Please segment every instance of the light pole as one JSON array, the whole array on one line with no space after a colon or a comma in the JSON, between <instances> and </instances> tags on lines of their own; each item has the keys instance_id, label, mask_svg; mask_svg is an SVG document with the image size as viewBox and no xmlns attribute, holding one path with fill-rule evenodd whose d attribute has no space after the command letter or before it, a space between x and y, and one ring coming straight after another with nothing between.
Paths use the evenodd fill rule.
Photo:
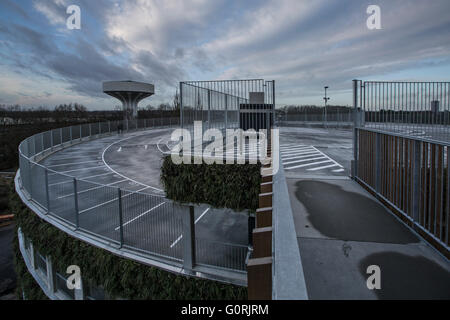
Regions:
<instances>
[{"instance_id":1,"label":"light pole","mask_svg":"<svg viewBox=\"0 0 450 320\"><path fill-rule=\"evenodd\" d=\"M324 99L325 105L324 114L325 112L325 126L327 129L327 103L330 98L328 97L327 96L327 89L330 87L326 86L324 87L325 91L325 95L323 99Z\"/></svg>"}]
</instances>

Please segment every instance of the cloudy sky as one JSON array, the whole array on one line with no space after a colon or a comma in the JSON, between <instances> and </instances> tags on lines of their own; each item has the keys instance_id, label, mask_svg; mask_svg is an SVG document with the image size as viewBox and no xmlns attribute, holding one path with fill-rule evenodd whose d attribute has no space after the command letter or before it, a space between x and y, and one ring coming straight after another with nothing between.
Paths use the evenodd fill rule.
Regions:
<instances>
[{"instance_id":1,"label":"cloudy sky","mask_svg":"<svg viewBox=\"0 0 450 320\"><path fill-rule=\"evenodd\" d=\"M444 0L225 0L110 0L0 0L0 104L19 104L25 106L54 106L58 103L81 102L90 109L110 109L119 103L102 93L101 82L107 80L131 80L153 82L156 88L156 94L142 102L140 106L170 101L180 81L193 80L260 78L267 80L276 80L277 104L322 104L323 86L330 86L331 104L351 104L351 80L355 78L373 80L419 80L450 81L450 0ZM71 3L81 7L81 30L70 30L66 28L67 8ZM369 30L365 22L369 16L366 11L371 3L381 7L381 30Z\"/></svg>"}]
</instances>

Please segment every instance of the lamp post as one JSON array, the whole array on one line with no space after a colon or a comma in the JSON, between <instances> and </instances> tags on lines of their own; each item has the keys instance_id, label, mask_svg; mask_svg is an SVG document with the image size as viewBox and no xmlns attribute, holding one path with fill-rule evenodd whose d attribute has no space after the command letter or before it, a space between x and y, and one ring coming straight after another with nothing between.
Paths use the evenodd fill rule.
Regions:
<instances>
[{"instance_id":1,"label":"lamp post","mask_svg":"<svg viewBox=\"0 0 450 320\"><path fill-rule=\"evenodd\" d=\"M327 89L330 87L326 86L324 87L325 91L325 95L323 99L324 99L325 105L324 114L325 112L325 126L327 129L327 103L330 98L328 97L327 96Z\"/></svg>"}]
</instances>

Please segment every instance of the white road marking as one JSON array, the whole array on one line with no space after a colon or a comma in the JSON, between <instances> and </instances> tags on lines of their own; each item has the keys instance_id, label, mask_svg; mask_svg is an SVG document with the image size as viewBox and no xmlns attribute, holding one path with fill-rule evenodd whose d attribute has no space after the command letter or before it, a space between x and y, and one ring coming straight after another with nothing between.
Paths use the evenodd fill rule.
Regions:
<instances>
[{"instance_id":1,"label":"white road marking","mask_svg":"<svg viewBox=\"0 0 450 320\"><path fill-rule=\"evenodd\" d=\"M312 151L307 153L302 153L300 156L296 155L289 155L286 157L282 157L282 160L286 160L299 159L313 156L317 155L321 155L322 153L316 151Z\"/></svg>"},{"instance_id":2,"label":"white road marking","mask_svg":"<svg viewBox=\"0 0 450 320\"><path fill-rule=\"evenodd\" d=\"M146 211L134 218L125 223L124 223L122 227L123 227L129 224L145 215L161 206L167 202L162 202L156 206ZM120 226L115 228L116 231L120 229Z\"/></svg>"},{"instance_id":3,"label":"white road marking","mask_svg":"<svg viewBox=\"0 0 450 320\"><path fill-rule=\"evenodd\" d=\"M333 172L344 172L343 166L313 146L305 146L292 151L286 151L282 152L282 156L283 164L287 165L304 162L308 162L313 161L313 162L294 166L290 167L286 167L285 170L289 170L311 166L315 166L321 164L327 164L325 165L307 169L309 171L315 171L327 169L335 167L340 167L337 169L333 170ZM318 160L322 160L324 159L328 159L323 161L316 161ZM287 160L291 160L293 161L284 162Z\"/></svg>"},{"instance_id":4,"label":"white road marking","mask_svg":"<svg viewBox=\"0 0 450 320\"><path fill-rule=\"evenodd\" d=\"M318 157L306 159L297 160L284 163L286 165L292 164L295 163L305 162L324 159L328 158L325 156L319 156L321 157Z\"/></svg>"},{"instance_id":5,"label":"white road marking","mask_svg":"<svg viewBox=\"0 0 450 320\"><path fill-rule=\"evenodd\" d=\"M324 161L318 162L306 164L296 166L287 168L285 169L288 170L299 168L305 167L309 166L314 165L325 163L331 162L333 160L326 160Z\"/></svg>"},{"instance_id":6,"label":"white road marking","mask_svg":"<svg viewBox=\"0 0 450 320\"><path fill-rule=\"evenodd\" d=\"M112 185L127 181L127 179L123 179L123 180L118 181L103 185L98 186L93 188L91 188L77 192L77 194L81 194L87 192L102 188L102 187L107 186L112 186ZM73 194L75 193L71 193L66 195L57 197L56 199L60 199L75 195Z\"/></svg>"},{"instance_id":7,"label":"white road marking","mask_svg":"<svg viewBox=\"0 0 450 320\"><path fill-rule=\"evenodd\" d=\"M195 221L194 224L198 224L197 223L210 209L211 208L207 208ZM173 248L182 238L182 233L170 246L170 248Z\"/></svg>"},{"instance_id":8,"label":"white road marking","mask_svg":"<svg viewBox=\"0 0 450 320\"><path fill-rule=\"evenodd\" d=\"M154 187L147 185L130 178L123 175L113 169L106 163L105 158L105 154L108 149L114 145L121 142L130 139L140 135L134 135L129 137L128 137L114 142L109 145L103 150L102 155L102 160L105 166L111 171L118 175L135 183L161 192L164 192L164 190ZM147 134L148 133L144 133L143 135Z\"/></svg>"},{"instance_id":9,"label":"white road marking","mask_svg":"<svg viewBox=\"0 0 450 320\"><path fill-rule=\"evenodd\" d=\"M95 162L100 162L101 160L99 159L97 160L86 161L80 162L76 162L68 163L53 165L49 165L46 167L56 167L70 165L76 165L88 163Z\"/></svg>"},{"instance_id":10,"label":"white road marking","mask_svg":"<svg viewBox=\"0 0 450 320\"><path fill-rule=\"evenodd\" d=\"M97 208L115 201L119 199L117 197L113 199L102 203L86 209L80 211L79 214L89 211L93 209ZM125 195L122 195L122 199L126 197L131 195L149 188L148 186L145 187L140 189L136 191L131 192ZM151 194L153 195L151 196L157 196L155 195Z\"/></svg>"},{"instance_id":11,"label":"white road marking","mask_svg":"<svg viewBox=\"0 0 450 320\"><path fill-rule=\"evenodd\" d=\"M305 151L310 150L312 150L312 147L304 147L300 149L292 150L282 151L281 154L285 154L296 153Z\"/></svg>"},{"instance_id":12,"label":"white road marking","mask_svg":"<svg viewBox=\"0 0 450 320\"><path fill-rule=\"evenodd\" d=\"M307 169L309 171L315 171L324 169L338 166L338 164L334 163L333 164L320 167Z\"/></svg>"},{"instance_id":13,"label":"white road marking","mask_svg":"<svg viewBox=\"0 0 450 320\"><path fill-rule=\"evenodd\" d=\"M102 176L113 174L112 172L108 172L106 173L100 174L86 177L82 177L76 178L79 180L89 179L90 178ZM48 185L51 186L73 182L73 179L69 180L56 183L50 184Z\"/></svg>"},{"instance_id":14,"label":"white road marking","mask_svg":"<svg viewBox=\"0 0 450 320\"><path fill-rule=\"evenodd\" d=\"M104 168L103 164L102 166L97 166L93 167L83 168L76 169L65 171L57 171L54 173L52 173L49 175L62 174L76 171L85 170L100 168Z\"/></svg>"}]
</instances>

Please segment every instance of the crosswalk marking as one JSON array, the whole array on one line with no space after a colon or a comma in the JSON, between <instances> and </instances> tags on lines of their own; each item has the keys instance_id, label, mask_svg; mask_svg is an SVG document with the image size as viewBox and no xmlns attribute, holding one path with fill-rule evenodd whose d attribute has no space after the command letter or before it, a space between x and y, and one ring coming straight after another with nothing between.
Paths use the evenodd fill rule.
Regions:
<instances>
[{"instance_id":1,"label":"crosswalk marking","mask_svg":"<svg viewBox=\"0 0 450 320\"><path fill-rule=\"evenodd\" d=\"M322 156L318 157L312 158L307 159L297 160L284 163L285 165L289 165L290 164L304 162L318 160L325 159L328 157Z\"/></svg>"},{"instance_id":2,"label":"crosswalk marking","mask_svg":"<svg viewBox=\"0 0 450 320\"><path fill-rule=\"evenodd\" d=\"M281 157L286 170L291 170L295 169L304 168L308 171L316 171L330 169L334 169L333 172L341 172L345 171L342 165L337 162L313 146L301 145L281 145L280 148Z\"/></svg>"},{"instance_id":3,"label":"crosswalk marking","mask_svg":"<svg viewBox=\"0 0 450 320\"><path fill-rule=\"evenodd\" d=\"M314 165L330 162L330 160L326 160L324 161L316 162L312 163L304 164L288 168L289 169L293 169L305 167L309 166Z\"/></svg>"}]
</instances>

